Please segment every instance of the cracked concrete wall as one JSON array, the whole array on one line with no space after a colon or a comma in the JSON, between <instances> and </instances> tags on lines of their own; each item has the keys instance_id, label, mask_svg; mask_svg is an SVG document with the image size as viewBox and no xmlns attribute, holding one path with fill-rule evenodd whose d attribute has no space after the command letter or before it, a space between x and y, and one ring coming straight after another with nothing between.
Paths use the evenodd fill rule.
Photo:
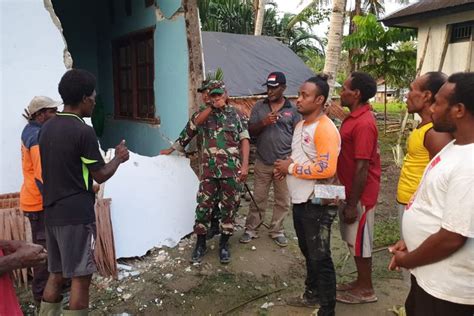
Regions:
<instances>
[{"instance_id":1,"label":"cracked concrete wall","mask_svg":"<svg viewBox=\"0 0 474 316\"><path fill-rule=\"evenodd\" d=\"M189 102L188 89L188 50L186 36L186 26L180 0L167 0L160 4L145 9L142 1L132 1L132 16L128 17L124 16L123 1L115 2L115 11L119 13L112 25L109 20L109 16L101 11L106 10L106 6L98 9L103 17L102 22L99 26L99 40L100 44L99 49L99 71L101 78L100 94L104 97L106 108L106 121L104 134L101 139L102 147L107 148L114 146L123 138L127 139L127 143L130 149L142 155L153 156L158 154L159 150L169 146L168 138L174 140L186 123L188 116L188 106ZM146 27L154 27L155 73L154 85L156 113L161 119L161 125L155 125L135 121L114 119L113 95L114 91L111 76L112 66L111 53L111 40Z\"/></svg>"},{"instance_id":2,"label":"cracked concrete wall","mask_svg":"<svg viewBox=\"0 0 474 316\"><path fill-rule=\"evenodd\" d=\"M64 51L65 45L60 31L52 22L50 14L45 8L45 4L41 1L35 0L1 0L0 5L0 40L2 44L0 50L0 71L1 75L0 88L0 193L15 192L19 191L22 181L21 167L20 140L22 130L26 123L22 116L23 110L35 95L45 95L60 100L57 90L57 85L66 68L64 62Z\"/></svg>"}]
</instances>

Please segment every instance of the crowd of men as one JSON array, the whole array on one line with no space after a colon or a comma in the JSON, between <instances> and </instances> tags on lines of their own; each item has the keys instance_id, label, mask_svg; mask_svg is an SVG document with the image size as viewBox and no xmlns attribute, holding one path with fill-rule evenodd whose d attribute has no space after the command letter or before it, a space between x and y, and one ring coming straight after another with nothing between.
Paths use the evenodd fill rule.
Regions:
<instances>
[{"instance_id":1,"label":"crowd of men","mask_svg":"<svg viewBox=\"0 0 474 316\"><path fill-rule=\"evenodd\" d=\"M375 213L380 187L381 168L377 125L369 101L377 91L376 81L367 73L353 72L345 81L340 92L341 104L350 110L339 129L326 114L329 86L325 75L313 76L300 85L296 106L285 97L286 79L282 72L272 72L266 79L267 97L254 106L248 119L230 104L224 81L206 80L199 89L203 103L190 119L172 147L160 152L167 155L175 151L183 152L193 138L197 137L201 160L194 230L197 238L190 262L201 263L207 252L206 240L220 234L218 255L221 263L226 264L231 260L229 241L234 231L234 221L249 172L250 141L256 144L253 197L240 243L249 243L259 235L267 207L270 189L273 185L274 199L272 220L268 228L269 237L281 248L289 245L282 225L291 205L294 225L299 247L306 261L305 289L302 295L286 300L289 305L304 307L319 307L318 315L335 315L336 302L358 304L378 301L372 282L372 253ZM29 121L22 134L22 155L24 179L20 199L22 209L31 222L34 243L0 241L0 315L22 315L7 272L20 267L35 266L32 290L41 315L88 315L90 279L95 270L92 241L95 235L94 182L102 183L111 177L120 165L129 159L124 140L116 147L114 159L107 163L102 159L94 129L86 124L82 118L91 116L95 103L95 77L86 70L69 70L62 78L58 88L65 108L61 113L57 112L58 103L46 97L34 97L26 114ZM417 113L422 120L408 138L407 149L396 196L400 212L402 240L388 249L392 255L388 269L409 269L411 288L405 304L407 315L474 315L474 73L457 73L449 77L439 72L428 72L411 83L407 103L408 113ZM337 284L330 244L332 223L338 215L341 235L355 261L357 276L353 282ZM343 186L344 199L337 194L321 197L315 191L315 186L324 188ZM64 292L70 292L67 307L62 302Z\"/></svg>"}]
</instances>

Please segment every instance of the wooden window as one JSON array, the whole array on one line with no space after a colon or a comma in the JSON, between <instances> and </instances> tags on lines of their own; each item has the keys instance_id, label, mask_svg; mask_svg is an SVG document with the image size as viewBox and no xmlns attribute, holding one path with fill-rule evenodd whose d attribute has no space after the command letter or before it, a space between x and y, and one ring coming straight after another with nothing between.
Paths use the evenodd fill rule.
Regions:
<instances>
[{"instance_id":1,"label":"wooden window","mask_svg":"<svg viewBox=\"0 0 474 316\"><path fill-rule=\"evenodd\" d=\"M472 32L474 27L474 21L468 21L466 22L454 24L451 25L452 29L450 42L453 43L459 42L470 41L471 39Z\"/></svg>"},{"instance_id":2,"label":"wooden window","mask_svg":"<svg viewBox=\"0 0 474 316\"><path fill-rule=\"evenodd\" d=\"M114 77L115 95L115 117L129 119L151 121L156 122L155 113L155 102L153 85L154 83L154 53L153 30L148 30L137 32L114 41L113 46Z\"/></svg>"}]
</instances>

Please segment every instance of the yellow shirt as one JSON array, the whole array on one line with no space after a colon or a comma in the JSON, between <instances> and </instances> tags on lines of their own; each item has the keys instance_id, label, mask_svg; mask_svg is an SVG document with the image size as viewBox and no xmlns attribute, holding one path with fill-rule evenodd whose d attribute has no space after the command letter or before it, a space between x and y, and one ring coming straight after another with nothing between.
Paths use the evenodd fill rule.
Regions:
<instances>
[{"instance_id":1,"label":"yellow shirt","mask_svg":"<svg viewBox=\"0 0 474 316\"><path fill-rule=\"evenodd\" d=\"M404 160L399 180L397 194L397 201L403 204L407 204L413 194L417 189L426 166L430 160L429 153L424 144L425 135L428 130L432 128L433 123L431 122L413 130L407 141L407 153Z\"/></svg>"}]
</instances>

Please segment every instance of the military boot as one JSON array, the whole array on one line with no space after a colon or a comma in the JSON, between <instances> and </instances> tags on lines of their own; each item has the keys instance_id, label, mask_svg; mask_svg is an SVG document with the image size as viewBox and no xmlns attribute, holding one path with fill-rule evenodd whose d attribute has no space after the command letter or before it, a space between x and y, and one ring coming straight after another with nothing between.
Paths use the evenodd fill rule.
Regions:
<instances>
[{"instance_id":1,"label":"military boot","mask_svg":"<svg viewBox=\"0 0 474 316\"><path fill-rule=\"evenodd\" d=\"M206 242L206 235L197 235L197 241L194 250L192 254L191 262L194 263L200 263L207 251Z\"/></svg>"},{"instance_id":2,"label":"military boot","mask_svg":"<svg viewBox=\"0 0 474 316\"><path fill-rule=\"evenodd\" d=\"M226 234L222 233L220 238L219 245L219 253L220 261L222 264L226 264L230 262L230 257L231 257L229 248L229 244L228 242L231 235Z\"/></svg>"}]
</instances>

